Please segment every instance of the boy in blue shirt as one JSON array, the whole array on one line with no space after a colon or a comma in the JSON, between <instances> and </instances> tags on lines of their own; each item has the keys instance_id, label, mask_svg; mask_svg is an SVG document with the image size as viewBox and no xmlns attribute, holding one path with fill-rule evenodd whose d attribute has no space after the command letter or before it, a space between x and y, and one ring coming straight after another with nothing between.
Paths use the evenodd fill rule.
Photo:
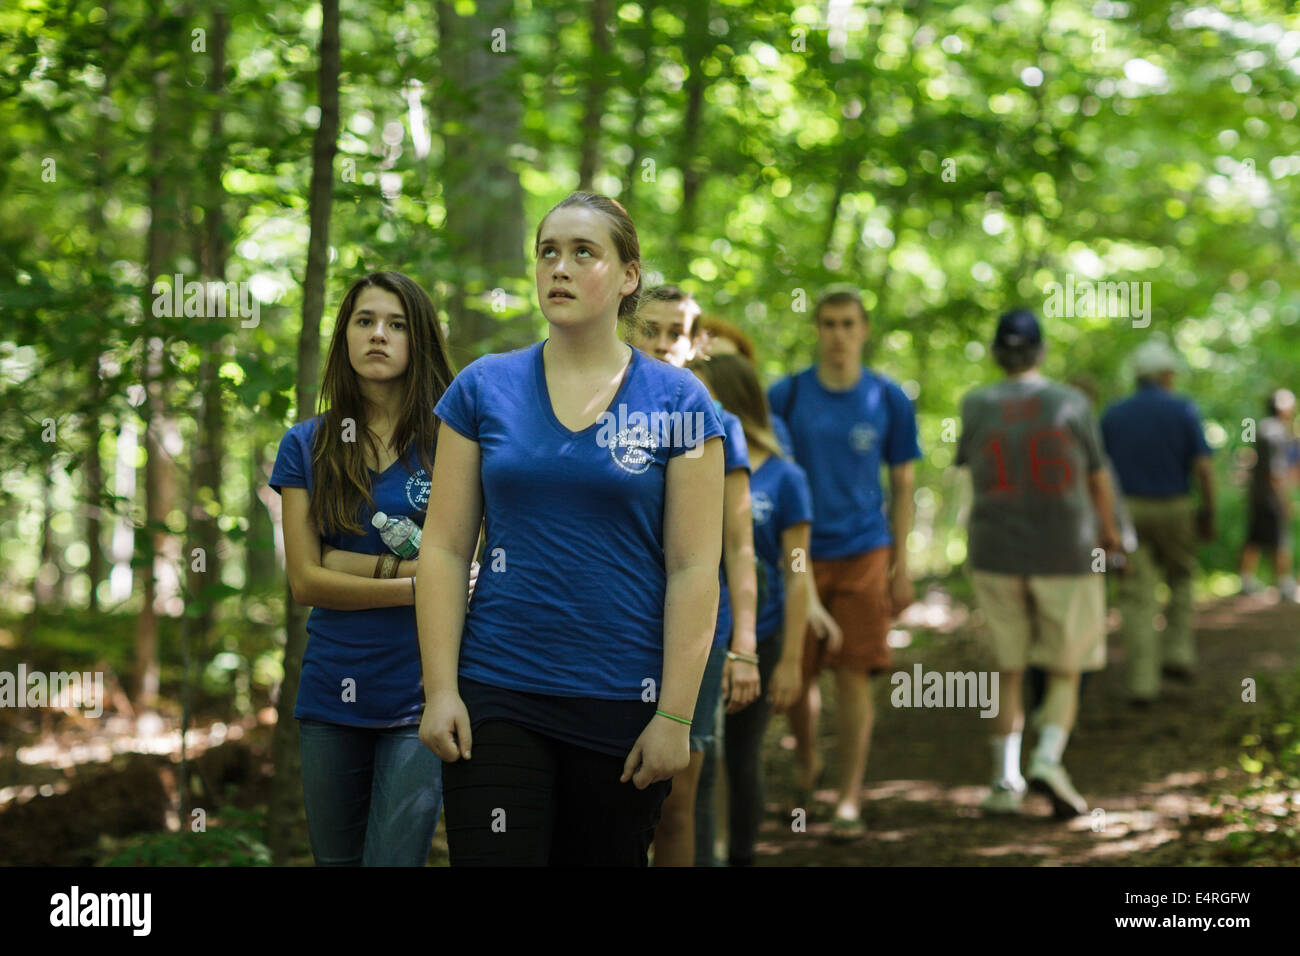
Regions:
<instances>
[{"instance_id":1,"label":"boy in blue shirt","mask_svg":"<svg viewBox=\"0 0 1300 956\"><path fill-rule=\"evenodd\" d=\"M860 817L861 793L874 717L871 677L888 669L892 659L886 639L891 619L913 602L913 592L906 565L906 539L913 515L913 460L920 457L913 404L894 381L861 366L862 351L869 333L869 318L856 292L840 291L823 295L813 312L818 338L818 361L813 367L775 383L769 391L770 407L790 428L795 459L811 481L814 514L811 547L815 584L821 600L843 633L842 647L834 653L810 635L803 655L806 686L790 713L802 772L801 795L806 799L820 772L816 751L817 704L814 693L817 675L824 664L835 668L839 718L840 782L832 834L837 839L855 839L864 832ZM886 518L879 472L883 465L890 469L890 511Z\"/></svg>"}]
</instances>

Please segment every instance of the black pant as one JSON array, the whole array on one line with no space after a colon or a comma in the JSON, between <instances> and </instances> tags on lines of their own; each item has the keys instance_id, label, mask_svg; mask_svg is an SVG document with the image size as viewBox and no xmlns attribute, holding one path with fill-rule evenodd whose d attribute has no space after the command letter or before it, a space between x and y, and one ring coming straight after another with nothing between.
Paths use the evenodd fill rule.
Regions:
<instances>
[{"instance_id":1,"label":"black pant","mask_svg":"<svg viewBox=\"0 0 1300 956\"><path fill-rule=\"evenodd\" d=\"M761 688L760 697L742 710L725 716L724 750L728 777L728 864L732 866L752 866L755 861L755 844L764 809L763 780L763 740L771 715L771 705L768 698L771 676L781 656L783 642L780 634L757 643Z\"/></svg>"},{"instance_id":2,"label":"black pant","mask_svg":"<svg viewBox=\"0 0 1300 956\"><path fill-rule=\"evenodd\" d=\"M620 783L624 759L544 736L504 720L488 720L474 730L472 759L443 764L444 809L451 866L647 866L647 852L672 781L661 781L639 791L632 782Z\"/></svg>"}]
</instances>

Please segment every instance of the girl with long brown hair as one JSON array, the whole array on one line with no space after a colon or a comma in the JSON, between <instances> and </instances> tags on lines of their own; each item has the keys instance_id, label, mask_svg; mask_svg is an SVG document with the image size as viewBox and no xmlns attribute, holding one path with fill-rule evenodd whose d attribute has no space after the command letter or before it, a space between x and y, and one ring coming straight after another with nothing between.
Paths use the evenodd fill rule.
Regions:
<instances>
[{"instance_id":1,"label":"girl with long brown hair","mask_svg":"<svg viewBox=\"0 0 1300 956\"><path fill-rule=\"evenodd\" d=\"M745 866L755 863L755 842L764 807L762 743L772 710L782 711L798 699L803 684L802 655L809 614L808 553L812 515L811 493L804 470L782 454L759 378L750 362L738 355L720 354L689 366L706 382L712 395L741 422L748 447L751 471L750 492L754 548L766 585L755 628L761 687L760 699L746 708L725 713L724 746L728 786L728 865Z\"/></svg>"},{"instance_id":2,"label":"girl with long brown hair","mask_svg":"<svg viewBox=\"0 0 1300 956\"><path fill-rule=\"evenodd\" d=\"M299 721L304 797L316 865L424 865L441 807L440 764L416 736L423 702L414 606L416 561L399 559L384 543L371 519L378 513L423 524L428 502L437 426L432 410L454 375L433 303L418 283L396 272L377 272L355 281L340 303L323 376L319 415L291 427L281 441L270 484L283 497L283 532L289 585L296 602L312 606L294 715Z\"/></svg>"}]
</instances>

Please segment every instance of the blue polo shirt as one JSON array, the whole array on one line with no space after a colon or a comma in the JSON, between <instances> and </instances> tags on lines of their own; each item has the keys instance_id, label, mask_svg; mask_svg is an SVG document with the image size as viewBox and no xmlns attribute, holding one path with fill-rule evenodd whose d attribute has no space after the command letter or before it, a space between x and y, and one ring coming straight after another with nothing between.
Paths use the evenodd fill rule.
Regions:
<instances>
[{"instance_id":1,"label":"blue polo shirt","mask_svg":"<svg viewBox=\"0 0 1300 956\"><path fill-rule=\"evenodd\" d=\"M542 342L514 352L484 356L461 371L434 410L446 425L479 445L486 548L461 639L459 677L483 685L550 697L641 702L646 680L662 681L666 578L663 529L666 470L671 458L724 432L709 393L692 373L657 361L634 349L620 388L605 413L588 428L572 433L555 418L545 379Z\"/></svg>"},{"instance_id":2,"label":"blue polo shirt","mask_svg":"<svg viewBox=\"0 0 1300 956\"><path fill-rule=\"evenodd\" d=\"M1168 498L1189 494L1191 469L1196 458L1213 454L1205 440L1196 406L1189 400L1154 384L1142 384L1133 395L1108 407L1101 420L1101 431L1106 452L1113 465L1124 495L1151 498Z\"/></svg>"},{"instance_id":3,"label":"blue polo shirt","mask_svg":"<svg viewBox=\"0 0 1300 956\"><path fill-rule=\"evenodd\" d=\"M420 660L414 607L402 606L345 611L316 607L311 610L306 625L308 633L294 713L295 718L313 719L342 725L371 728L401 726L419 722L423 706ZM370 472L374 509L362 502L358 516L363 532L360 536L335 532L321 535L322 544L344 550L376 555L390 553L370 521L374 511L382 511L392 517L408 517L422 527L430 490L430 478L413 449L404 460L398 460L382 473ZM313 490L312 447L322 418L318 416L291 427L281 440L269 484L278 494L287 486ZM350 681L352 700L344 700L345 681Z\"/></svg>"},{"instance_id":4,"label":"blue polo shirt","mask_svg":"<svg viewBox=\"0 0 1300 956\"><path fill-rule=\"evenodd\" d=\"M911 401L895 382L864 367L857 385L842 391L828 390L816 377L815 366L773 384L769 392L770 409L784 420L791 433L795 460L804 468L810 482L814 512L811 545L813 559L834 559L859 555L892 544L880 475L882 465L896 466L920 457L915 416Z\"/></svg>"},{"instance_id":5,"label":"blue polo shirt","mask_svg":"<svg viewBox=\"0 0 1300 956\"><path fill-rule=\"evenodd\" d=\"M804 470L793 462L772 455L751 475L751 505L756 555L763 566L768 582L768 598L758 613L757 640L762 641L781 633L784 622L784 567L791 557L785 554L782 545L782 535L789 527L813 521L811 493Z\"/></svg>"}]
</instances>

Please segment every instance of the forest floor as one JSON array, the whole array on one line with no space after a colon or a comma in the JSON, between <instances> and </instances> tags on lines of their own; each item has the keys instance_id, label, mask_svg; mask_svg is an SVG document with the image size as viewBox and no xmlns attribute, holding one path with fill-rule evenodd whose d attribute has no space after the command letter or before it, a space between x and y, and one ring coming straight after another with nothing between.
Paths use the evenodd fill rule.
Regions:
<instances>
[{"instance_id":1,"label":"forest floor","mask_svg":"<svg viewBox=\"0 0 1300 956\"><path fill-rule=\"evenodd\" d=\"M1230 821L1249 778L1239 763L1242 736L1264 697L1300 663L1300 605L1279 603L1274 596L1231 597L1200 606L1195 619L1200 659L1195 679L1183 685L1166 680L1160 698L1149 711L1135 712L1126 701L1124 651L1112 626L1106 669L1092 677L1083 693L1079 719L1063 760L1078 788L1096 812L1065 822L1052 819L1046 798L1030 794L1021 817L988 816L978 809L990 776L989 728L976 709L892 707L887 674L876 691L877 719L866 777L863 818L868 833L854 844L837 844L829 840L836 765L833 738L834 679L823 674L821 688L824 710L820 736L828 767L803 833L794 831L790 809L795 783L794 741L784 717L774 718L768 732L768 813L757 849L759 865L1173 865L1228 864L1239 860L1223 838L1243 826ZM914 645L896 650L894 670L977 671L984 659L969 621L945 633L929 631ZM1260 703L1243 702L1243 679L1256 680ZM1263 798L1267 809L1281 807L1282 793ZM1036 738L1026 732L1024 767Z\"/></svg>"},{"instance_id":2,"label":"forest floor","mask_svg":"<svg viewBox=\"0 0 1300 956\"><path fill-rule=\"evenodd\" d=\"M1300 657L1300 605L1279 603L1273 594L1221 599L1199 606L1195 619L1201 664L1191 683L1166 682L1161 697L1149 711L1134 712L1125 700L1123 651L1112 625L1108 667L1089 682L1064 760L1078 788L1097 812L1067 822L1052 819L1046 799L1031 795L1020 818L988 816L978 809L989 779L988 723L975 708L894 708L889 673L878 679L876 728L865 782L864 837L850 844L833 843L829 835L835 788L834 677L823 674L821 742L828 769L800 827L791 815L795 780L793 742L784 716L774 717L767 736L767 812L757 847L759 865L1182 865L1286 862L1296 845L1264 836L1243 841L1234 831L1296 830L1300 792L1287 812L1285 791L1247 792L1254 778L1242 768L1242 738L1275 710L1268 703L1292 685ZM148 842L176 833L176 733L169 720L144 735L136 722L119 717L73 721L11 709L0 710L0 863L101 864L126 848L146 855L124 858L149 863L194 862L195 841L149 849ZM197 841L222 850L218 862L264 862L254 825L265 808L270 776L268 711L241 724L199 723L191 749L214 836L230 820L237 829L220 841ZM985 665L978 638L978 616L933 588L895 630L895 671L978 671ZM428 863L448 862L441 822ZM1257 703L1242 700L1245 679L1256 681ZM1254 808L1246 824L1236 819L1243 806ZM1036 739L1026 734L1024 764ZM718 814L717 831L726 834L725 816ZM309 854L292 861L310 866Z\"/></svg>"}]
</instances>

